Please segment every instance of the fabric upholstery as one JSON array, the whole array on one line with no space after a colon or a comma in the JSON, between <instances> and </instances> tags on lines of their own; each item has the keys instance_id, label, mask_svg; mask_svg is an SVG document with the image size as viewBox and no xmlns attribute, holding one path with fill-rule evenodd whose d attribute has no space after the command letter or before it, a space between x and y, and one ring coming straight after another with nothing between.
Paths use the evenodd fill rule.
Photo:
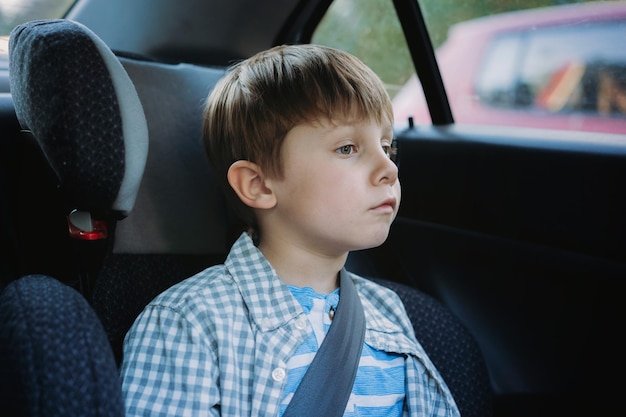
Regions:
<instances>
[{"instance_id":1,"label":"fabric upholstery","mask_svg":"<svg viewBox=\"0 0 626 417\"><path fill-rule=\"evenodd\" d=\"M210 256L195 256L176 254L112 254L104 260L99 278L96 282L92 305L99 317L111 343L117 363L121 363L123 338L137 316L149 301L163 291L178 282L193 275L206 267L223 261L222 256L214 258Z\"/></svg>"},{"instance_id":2,"label":"fabric upholstery","mask_svg":"<svg viewBox=\"0 0 626 417\"><path fill-rule=\"evenodd\" d=\"M228 239L228 211L217 181L212 171L202 143L201 133L204 104L211 89L224 74L224 69L185 64L165 64L137 59L119 58L133 82L141 100L148 125L150 140L150 149L142 182L132 214L118 224L114 249L116 253L156 254L171 253L194 254L219 253L226 254L229 248Z\"/></svg>"},{"instance_id":3,"label":"fabric upholstery","mask_svg":"<svg viewBox=\"0 0 626 417\"><path fill-rule=\"evenodd\" d=\"M148 137L147 126L139 98L133 85L119 61L108 47L92 32L80 23L61 19L29 21L13 29L9 42L11 92L17 117L23 127L32 132L56 174L67 197L68 208L99 213L113 211L124 217L133 207L147 157Z\"/></svg>"},{"instance_id":4,"label":"fabric upholstery","mask_svg":"<svg viewBox=\"0 0 626 417\"><path fill-rule=\"evenodd\" d=\"M104 260L97 280L94 285L93 306L100 317L112 343L117 360L121 360L122 339L137 315L151 299L173 284L213 264L222 262L230 246L228 232L230 220L225 202L212 172L201 141L201 132L203 105L212 87L224 74L224 69L203 67L186 64L168 64L134 58L120 57L120 61L134 84L142 103L149 130L150 150L135 205L129 216L117 223L112 251Z\"/></svg>"},{"instance_id":5,"label":"fabric upholstery","mask_svg":"<svg viewBox=\"0 0 626 417\"><path fill-rule=\"evenodd\" d=\"M395 282L379 279L373 280L395 291L403 301L405 308L414 328L418 340L422 345L446 382L452 394L463 417L488 417L493 415L493 407L490 384L486 366L481 352L475 340L459 319L449 309L432 297L412 287Z\"/></svg>"},{"instance_id":6,"label":"fabric upholstery","mask_svg":"<svg viewBox=\"0 0 626 417\"><path fill-rule=\"evenodd\" d=\"M9 284L0 295L0 414L13 417L66 417L71 416L94 417L112 417L124 415L119 377L111 348L99 319L83 297L75 290L53 278L41 275L29 275L21 278Z\"/></svg>"}]
</instances>

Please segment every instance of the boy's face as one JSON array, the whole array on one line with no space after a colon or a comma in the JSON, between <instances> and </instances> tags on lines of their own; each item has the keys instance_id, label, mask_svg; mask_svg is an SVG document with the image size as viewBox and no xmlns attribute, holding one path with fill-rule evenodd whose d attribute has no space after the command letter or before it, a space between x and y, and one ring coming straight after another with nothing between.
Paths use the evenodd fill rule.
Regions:
<instances>
[{"instance_id":1,"label":"boy's face","mask_svg":"<svg viewBox=\"0 0 626 417\"><path fill-rule=\"evenodd\" d=\"M264 233L282 234L282 238L330 256L350 251L378 246L384 242L398 210L401 195L397 167L389 157L393 137L392 126L381 126L372 121L333 124L328 121L295 126L287 135L281 149L283 177L269 180L277 199L271 223Z\"/></svg>"}]
</instances>

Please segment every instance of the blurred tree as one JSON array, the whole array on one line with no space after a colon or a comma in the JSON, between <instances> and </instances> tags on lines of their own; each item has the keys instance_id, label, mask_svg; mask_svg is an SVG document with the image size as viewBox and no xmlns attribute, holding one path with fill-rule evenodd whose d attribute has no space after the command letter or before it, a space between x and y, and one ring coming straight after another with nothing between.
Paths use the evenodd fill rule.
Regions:
<instances>
[{"instance_id":1,"label":"blurred tree","mask_svg":"<svg viewBox=\"0 0 626 417\"><path fill-rule=\"evenodd\" d=\"M408 78L411 74L413 66L396 13L391 0L335 0L313 36L312 42L336 47L352 53L360 58L378 74L386 85L390 95L394 95L397 90Z\"/></svg>"}]
</instances>

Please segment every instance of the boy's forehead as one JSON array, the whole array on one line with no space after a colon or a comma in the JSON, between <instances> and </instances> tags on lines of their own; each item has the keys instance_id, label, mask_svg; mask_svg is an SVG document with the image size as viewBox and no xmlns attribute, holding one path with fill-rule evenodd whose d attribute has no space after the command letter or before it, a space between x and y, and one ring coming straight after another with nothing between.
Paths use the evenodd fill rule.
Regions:
<instances>
[{"instance_id":1,"label":"boy's forehead","mask_svg":"<svg viewBox=\"0 0 626 417\"><path fill-rule=\"evenodd\" d=\"M306 121L295 126L293 130L299 127L308 130L315 130L321 136L339 134L337 135L347 134L368 126L376 126L380 127L382 135L388 136L393 134L393 129L391 123L382 122L382 124L374 118L360 118L356 119L350 118L318 118L310 121Z\"/></svg>"}]
</instances>

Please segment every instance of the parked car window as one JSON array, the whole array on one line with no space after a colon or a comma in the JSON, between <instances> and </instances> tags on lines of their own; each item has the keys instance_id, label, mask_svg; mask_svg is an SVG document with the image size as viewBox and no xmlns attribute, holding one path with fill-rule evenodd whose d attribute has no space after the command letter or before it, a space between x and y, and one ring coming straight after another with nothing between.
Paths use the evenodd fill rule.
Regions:
<instances>
[{"instance_id":1,"label":"parked car window","mask_svg":"<svg viewBox=\"0 0 626 417\"><path fill-rule=\"evenodd\" d=\"M476 91L480 100L487 105L514 108L531 108L553 112L585 112L617 117L626 117L626 108L621 108L606 87L617 88L626 68L626 51L615 47L614 41L618 33L626 34L626 22L616 22L542 29L493 38L476 83Z\"/></svg>"},{"instance_id":2,"label":"parked car window","mask_svg":"<svg viewBox=\"0 0 626 417\"><path fill-rule=\"evenodd\" d=\"M476 83L476 87L479 99L495 106L506 106L511 107L515 106L516 100L516 87L519 70L521 64L522 42L522 38L519 34L503 36L492 42L483 67Z\"/></svg>"}]
</instances>

